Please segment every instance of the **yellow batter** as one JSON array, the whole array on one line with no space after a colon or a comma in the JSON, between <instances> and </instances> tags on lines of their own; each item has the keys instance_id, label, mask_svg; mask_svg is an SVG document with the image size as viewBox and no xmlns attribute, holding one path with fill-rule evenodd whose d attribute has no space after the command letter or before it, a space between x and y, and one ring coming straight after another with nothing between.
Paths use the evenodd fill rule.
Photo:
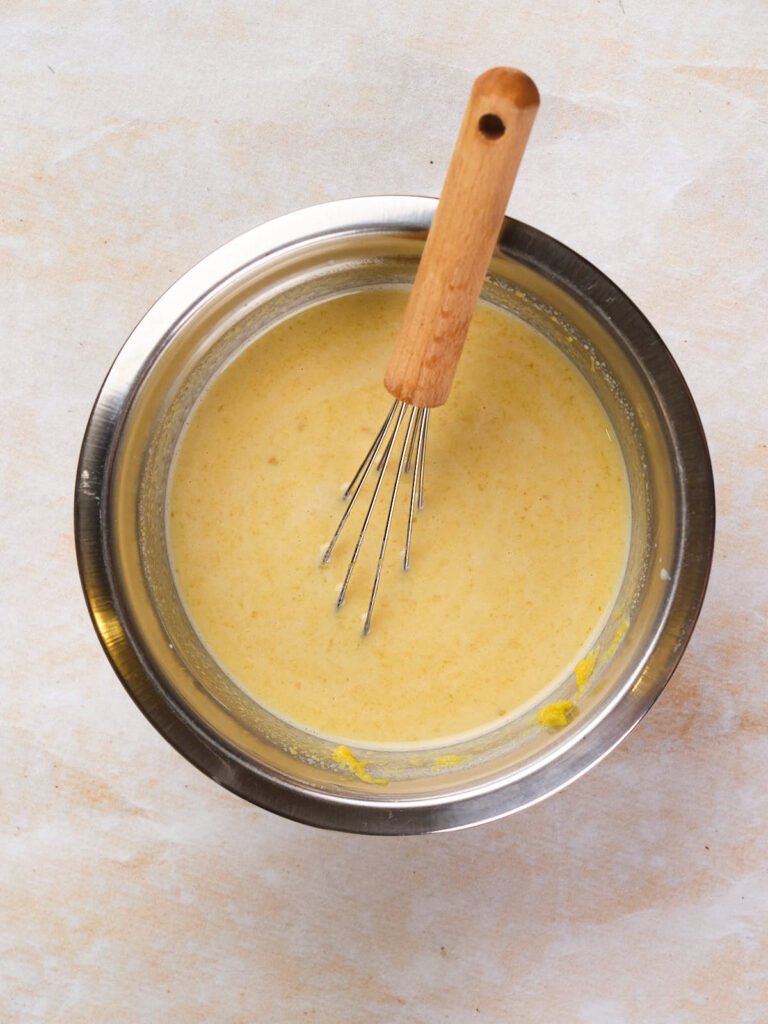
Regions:
<instances>
[{"instance_id":1,"label":"yellow batter","mask_svg":"<svg viewBox=\"0 0 768 1024\"><path fill-rule=\"evenodd\" d=\"M202 640L233 679L278 715L344 743L394 746L428 744L493 726L539 699L587 656L614 599L624 565L629 523L627 485L621 456L602 409L583 377L549 343L517 321L482 305L476 312L449 403L431 415L425 482L425 508L415 519L410 572L401 571L408 487L403 487L369 637L360 637L381 536L381 517L374 519L343 608L336 613L335 600L361 521L354 513L327 568L319 560L343 510L341 493L371 442L391 402L382 385L383 373L404 307L405 292L386 289L333 300L282 323L249 347L211 385L195 408L179 445L169 496L169 529L172 560L183 599ZM386 480L378 510L383 514L391 488Z\"/></svg>"}]
</instances>

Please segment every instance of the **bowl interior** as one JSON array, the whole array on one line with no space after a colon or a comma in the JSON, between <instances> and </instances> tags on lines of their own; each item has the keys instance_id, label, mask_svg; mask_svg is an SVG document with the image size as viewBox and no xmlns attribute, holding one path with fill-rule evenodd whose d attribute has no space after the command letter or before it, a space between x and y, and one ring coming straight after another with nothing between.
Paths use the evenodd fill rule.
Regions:
<instances>
[{"instance_id":1,"label":"bowl interior","mask_svg":"<svg viewBox=\"0 0 768 1024\"><path fill-rule=\"evenodd\" d=\"M456 827L504 814L564 785L606 752L641 716L666 682L695 619L706 579L707 531L691 529L691 496L706 504L708 459L693 405L666 349L641 315L603 276L559 244L513 221L507 223L481 299L523 320L560 349L588 380L610 419L624 457L630 490L632 523L627 566L616 603L597 644L612 655L599 666L566 727L542 730L533 710L477 738L437 748L404 751L353 749L372 774L389 778L387 786L370 786L334 762L335 741L311 734L277 718L238 687L219 666L196 635L177 592L168 554L165 507L173 455L184 425L202 391L223 366L277 322L330 297L368 289L408 285L413 279L432 206L423 202L409 225L319 232L289 239L265 253L257 238L231 255L228 273L207 271L205 289L192 281L189 297L153 311L137 330L144 347L127 345L112 373L130 381L113 416L104 476L101 550L108 567L110 613L116 636L109 655L141 706L178 747L222 783L270 809L316 824L365 831L411 832ZM541 703L576 697L572 675Z\"/></svg>"}]
</instances>

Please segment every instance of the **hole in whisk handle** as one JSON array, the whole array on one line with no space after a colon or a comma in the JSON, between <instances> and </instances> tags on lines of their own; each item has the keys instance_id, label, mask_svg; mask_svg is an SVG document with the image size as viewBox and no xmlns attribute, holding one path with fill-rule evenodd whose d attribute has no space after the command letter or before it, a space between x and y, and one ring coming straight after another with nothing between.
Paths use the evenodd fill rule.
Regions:
<instances>
[{"instance_id":1,"label":"hole in whisk handle","mask_svg":"<svg viewBox=\"0 0 768 1024\"><path fill-rule=\"evenodd\" d=\"M506 126L504 122L498 115L492 113L488 113L481 116L478 121L478 130L488 140L494 141L502 137L506 130Z\"/></svg>"}]
</instances>

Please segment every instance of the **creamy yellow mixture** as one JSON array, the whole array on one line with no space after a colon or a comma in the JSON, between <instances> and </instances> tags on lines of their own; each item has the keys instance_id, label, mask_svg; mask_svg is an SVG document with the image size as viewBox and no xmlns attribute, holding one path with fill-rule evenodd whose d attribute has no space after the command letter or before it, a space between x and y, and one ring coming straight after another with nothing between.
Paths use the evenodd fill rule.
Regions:
<instances>
[{"instance_id":1,"label":"creamy yellow mixture","mask_svg":"<svg viewBox=\"0 0 768 1024\"><path fill-rule=\"evenodd\" d=\"M339 298L297 315L259 338L217 377L195 408L179 445L169 496L169 528L172 560L183 599L202 640L230 676L274 713L344 743L394 746L428 744L491 727L538 701L589 655L597 632L612 607L625 559L629 523L627 483L619 450L604 413L586 381L556 349L523 324L483 305L476 312L449 403L431 414L425 481L425 509L415 517L410 572L401 570L410 480L402 487L370 635L361 636L391 486L387 479L343 608L337 613L334 603L365 509L354 512L328 566L320 568L321 556L343 510L341 495L392 403L381 381L406 300L403 291L384 290ZM556 708L545 725L559 725L568 708Z\"/></svg>"}]
</instances>

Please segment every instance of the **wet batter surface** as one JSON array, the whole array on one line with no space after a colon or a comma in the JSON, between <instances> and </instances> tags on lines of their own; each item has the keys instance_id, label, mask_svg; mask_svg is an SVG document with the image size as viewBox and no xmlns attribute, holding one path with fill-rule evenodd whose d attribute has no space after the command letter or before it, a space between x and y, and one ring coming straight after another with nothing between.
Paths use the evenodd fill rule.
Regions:
<instances>
[{"instance_id":1,"label":"wet batter surface","mask_svg":"<svg viewBox=\"0 0 768 1024\"><path fill-rule=\"evenodd\" d=\"M401 290L382 290L336 299L298 315L258 339L221 373L200 399L182 436L170 485L168 508L171 555L182 597L198 633L227 673L263 705L307 729L347 743L397 746L432 743L491 727L542 697L583 658L611 607L624 565L629 523L627 484L621 457L604 412L584 378L557 350L521 322L482 305L476 312L449 403L431 414L425 480L425 509L415 517L410 572L401 570L410 480L402 487L370 635L361 637L391 484L386 480L342 611L335 611L335 599L361 525L364 504L353 514L327 567L319 562L343 510L341 494L373 439L391 403L381 381L407 297Z\"/></svg>"}]
</instances>

